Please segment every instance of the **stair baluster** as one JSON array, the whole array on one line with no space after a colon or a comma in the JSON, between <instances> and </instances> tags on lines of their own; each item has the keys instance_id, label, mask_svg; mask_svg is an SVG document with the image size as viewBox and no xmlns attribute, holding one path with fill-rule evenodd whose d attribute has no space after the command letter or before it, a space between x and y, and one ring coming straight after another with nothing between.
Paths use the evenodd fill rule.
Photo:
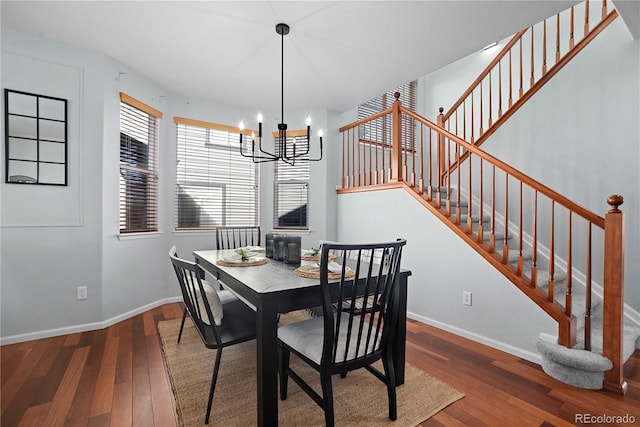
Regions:
<instances>
[{"instance_id":1,"label":"stair baluster","mask_svg":"<svg viewBox=\"0 0 640 427\"><path fill-rule=\"evenodd\" d=\"M438 121L438 125L475 145L479 146L552 77L618 16L616 11L607 12L606 0L602 0L602 18L596 22L590 22L589 1L579 4L536 25L521 30L511 39L448 111L441 108L442 122ZM501 107L502 99L502 60L508 57L509 65L509 92L508 107L503 111ZM574 21L577 8L584 16L584 37L576 44L574 32ZM512 55L518 56L517 65L519 77L519 88L517 99L512 99L511 83L513 70ZM464 117L458 127L458 112L461 108L464 114L467 102L471 104L470 124ZM555 28L554 46L548 46L547 37L547 27ZM493 120L493 110L494 98L498 98L498 118ZM529 75L529 86L523 87L523 72L526 68ZM467 158L466 152L458 162L451 165L452 170L456 168ZM547 59L547 47L555 52L553 59ZM523 41L526 37L529 52L523 52ZM480 91L478 104L474 99L474 92ZM561 44L563 37L567 39L566 49ZM562 19L568 20L569 24L561 27ZM451 171L441 170L440 178ZM497 84L493 85L496 73L499 77ZM488 92L488 96L484 96L483 92ZM568 14L566 19L563 14Z\"/></svg>"}]
</instances>

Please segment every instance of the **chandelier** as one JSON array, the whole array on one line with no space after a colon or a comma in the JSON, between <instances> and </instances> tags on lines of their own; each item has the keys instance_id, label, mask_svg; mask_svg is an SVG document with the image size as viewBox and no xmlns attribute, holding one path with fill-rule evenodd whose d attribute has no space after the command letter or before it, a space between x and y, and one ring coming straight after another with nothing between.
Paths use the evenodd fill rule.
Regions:
<instances>
[{"instance_id":1,"label":"chandelier","mask_svg":"<svg viewBox=\"0 0 640 427\"><path fill-rule=\"evenodd\" d=\"M286 24L280 23L275 26L276 31L281 37L281 121L278 125L278 136L276 144L276 149L274 153L269 152L262 148L262 115L258 114L257 118L258 124L258 132L257 143L256 145L255 134L251 134L251 154L245 154L245 150L243 150L243 142L244 122L239 123L240 153L242 156L251 158L254 163L273 162L280 160L290 165L294 165L296 160L305 161L318 161L322 159L323 152L322 135L322 130L318 131L320 147L320 154L319 158L312 158L308 157L310 150L311 118L307 116L306 123L306 136L300 145L296 137L294 137L290 145L287 140L287 125L284 121L284 36L289 33L290 27Z\"/></svg>"}]
</instances>

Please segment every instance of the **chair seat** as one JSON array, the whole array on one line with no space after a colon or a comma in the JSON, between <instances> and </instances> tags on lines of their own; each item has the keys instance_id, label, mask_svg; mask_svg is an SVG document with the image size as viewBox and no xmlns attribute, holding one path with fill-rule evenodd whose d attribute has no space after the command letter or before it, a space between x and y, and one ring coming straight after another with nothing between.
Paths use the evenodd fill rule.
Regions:
<instances>
[{"instance_id":1,"label":"chair seat","mask_svg":"<svg viewBox=\"0 0 640 427\"><path fill-rule=\"evenodd\" d=\"M310 319L284 325L278 329L278 339L295 351L305 356L320 366L322 356L324 333L324 321L323 317L315 317ZM346 358L343 357L347 343L348 334L345 328L341 328L338 340L338 350L336 359L340 361L346 361L355 359L358 355L362 355L365 351L366 342L361 342L359 347L357 342L358 330L351 330L351 338L349 341L349 348ZM348 312L341 314L343 324L348 324L349 316ZM368 353L374 350L374 342L371 340ZM375 343L376 348L380 348L380 335ZM337 319L336 314L333 319Z\"/></svg>"},{"instance_id":2,"label":"chair seat","mask_svg":"<svg viewBox=\"0 0 640 427\"><path fill-rule=\"evenodd\" d=\"M224 347L256 338L256 316L254 311L240 300L236 299L233 301L223 303L223 307L225 318L220 326L217 326L218 333L220 334L221 344ZM211 329L206 327L204 339L206 347L214 349L219 346Z\"/></svg>"}]
</instances>

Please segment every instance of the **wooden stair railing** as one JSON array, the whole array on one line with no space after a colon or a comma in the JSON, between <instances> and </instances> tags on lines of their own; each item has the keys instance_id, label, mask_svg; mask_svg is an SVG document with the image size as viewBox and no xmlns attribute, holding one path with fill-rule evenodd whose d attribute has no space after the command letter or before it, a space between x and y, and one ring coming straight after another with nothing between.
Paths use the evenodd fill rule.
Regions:
<instances>
[{"instance_id":1,"label":"wooden stair railing","mask_svg":"<svg viewBox=\"0 0 640 427\"><path fill-rule=\"evenodd\" d=\"M437 123L446 130L477 146L481 145L525 103L617 17L615 9L607 13L607 0L590 2L588 0L535 25L520 31L511 39L447 112L440 108ZM574 30L576 19L584 21L582 38L578 39ZM600 21L592 22L590 17L595 14L590 9L601 9ZM463 162L469 153L461 152L459 162ZM442 180L446 179L447 169L442 169ZM459 163L454 163L451 168L457 168ZM551 50L554 54L548 55Z\"/></svg>"},{"instance_id":2,"label":"wooden stair railing","mask_svg":"<svg viewBox=\"0 0 640 427\"><path fill-rule=\"evenodd\" d=\"M609 198L611 209L604 218L578 205L565 197L401 105L397 95L392 107L377 114L342 127L342 186L338 193L394 188L404 188L480 254L558 323L558 343L571 348L576 342L577 317L573 313L580 312L585 324L585 348L590 350L591 334L590 326L593 286L601 286L604 290L604 356L612 360L615 368L605 374L605 387L624 394L626 387L622 374L623 241L623 216L618 208L622 202L620 195ZM577 282L584 285L586 296L585 307L573 307L573 285ZM466 152L468 159L463 167L452 169L452 164L459 164L461 152ZM556 278L561 274L566 275L563 288L556 289ZM448 170L444 184L439 180L443 169ZM559 299L557 289L563 289L563 296ZM439 156L436 145L443 145Z\"/></svg>"}]
</instances>

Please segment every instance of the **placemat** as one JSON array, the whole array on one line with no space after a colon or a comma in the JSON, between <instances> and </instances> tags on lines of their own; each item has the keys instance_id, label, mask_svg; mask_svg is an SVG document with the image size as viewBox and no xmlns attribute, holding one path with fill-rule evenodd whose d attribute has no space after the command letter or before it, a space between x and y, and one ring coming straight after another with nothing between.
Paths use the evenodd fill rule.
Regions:
<instances>
[{"instance_id":1,"label":"placemat","mask_svg":"<svg viewBox=\"0 0 640 427\"><path fill-rule=\"evenodd\" d=\"M320 270L318 266L312 265L303 265L294 270L295 274L301 277L315 279L320 279ZM355 276L355 271L349 267L346 267L345 276L347 278ZM342 274L329 272L328 274L328 278L333 280L341 278Z\"/></svg>"},{"instance_id":2,"label":"placemat","mask_svg":"<svg viewBox=\"0 0 640 427\"><path fill-rule=\"evenodd\" d=\"M311 255L301 255L301 260L310 261L315 261L319 262L320 260L320 255L315 255L317 256ZM333 254L330 254L329 256L329 260L333 260L337 258L337 256Z\"/></svg>"},{"instance_id":3,"label":"placemat","mask_svg":"<svg viewBox=\"0 0 640 427\"><path fill-rule=\"evenodd\" d=\"M241 267L257 266L266 264L270 261L266 258L257 258L244 262L233 261L217 260L217 264L222 266Z\"/></svg>"}]
</instances>

